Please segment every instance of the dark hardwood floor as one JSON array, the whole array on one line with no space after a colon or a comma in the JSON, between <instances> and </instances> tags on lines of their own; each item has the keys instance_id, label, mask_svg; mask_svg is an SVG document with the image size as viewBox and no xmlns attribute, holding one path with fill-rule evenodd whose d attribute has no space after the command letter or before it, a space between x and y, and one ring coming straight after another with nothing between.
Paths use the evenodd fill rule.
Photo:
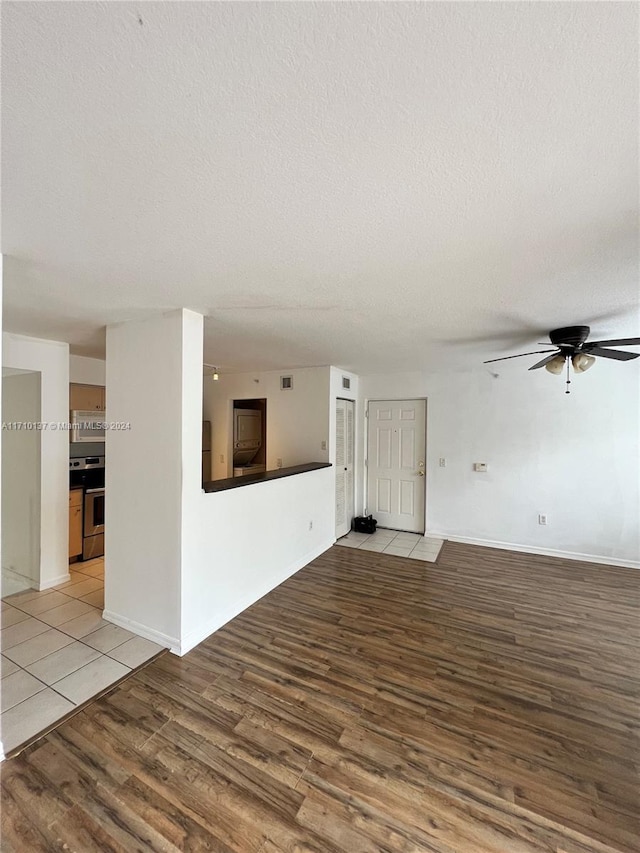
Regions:
<instances>
[{"instance_id":1,"label":"dark hardwood floor","mask_svg":"<svg viewBox=\"0 0 640 853\"><path fill-rule=\"evenodd\" d=\"M436 565L336 546L181 659L166 654L2 767L2 851L233 851L237 853L425 851L436 853L577 853L639 850L638 719L640 689L638 612L640 572L446 543Z\"/></svg>"}]
</instances>

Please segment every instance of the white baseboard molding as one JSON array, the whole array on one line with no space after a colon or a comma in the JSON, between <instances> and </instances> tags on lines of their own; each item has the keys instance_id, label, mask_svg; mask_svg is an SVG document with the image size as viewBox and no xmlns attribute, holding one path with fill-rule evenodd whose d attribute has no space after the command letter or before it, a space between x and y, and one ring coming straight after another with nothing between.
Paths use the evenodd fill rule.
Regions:
<instances>
[{"instance_id":1,"label":"white baseboard molding","mask_svg":"<svg viewBox=\"0 0 640 853\"><path fill-rule=\"evenodd\" d=\"M261 589L253 590L241 599L237 599L234 603L215 615L205 624L187 634L181 645L180 652L175 652L181 656L187 653L193 648L267 594L332 546L335 542L335 537L328 540L321 546L314 549L295 561L283 570L276 581L271 580Z\"/></svg>"},{"instance_id":2,"label":"white baseboard molding","mask_svg":"<svg viewBox=\"0 0 640 853\"><path fill-rule=\"evenodd\" d=\"M440 537L446 540L463 544L468 544L539 555L571 560L595 563L626 568L640 569L640 561L619 559L603 555L596 555L552 549L499 541L481 539L462 536L457 536L430 530L427 535L433 537Z\"/></svg>"},{"instance_id":3,"label":"white baseboard molding","mask_svg":"<svg viewBox=\"0 0 640 853\"><path fill-rule=\"evenodd\" d=\"M70 573L67 571L66 573L39 583L37 585L38 590L42 591L66 582L70 580Z\"/></svg>"},{"instance_id":4,"label":"white baseboard molding","mask_svg":"<svg viewBox=\"0 0 640 853\"><path fill-rule=\"evenodd\" d=\"M177 654L179 654L180 643L178 639L157 631L147 626L108 610L104 610L102 614L103 619L164 647Z\"/></svg>"}]
</instances>

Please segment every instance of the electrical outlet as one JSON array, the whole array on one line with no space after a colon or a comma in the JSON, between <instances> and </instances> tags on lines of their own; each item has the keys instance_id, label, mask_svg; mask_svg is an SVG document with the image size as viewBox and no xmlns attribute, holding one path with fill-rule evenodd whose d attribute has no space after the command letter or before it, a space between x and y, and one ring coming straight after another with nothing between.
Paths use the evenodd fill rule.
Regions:
<instances>
[{"instance_id":1,"label":"electrical outlet","mask_svg":"<svg viewBox=\"0 0 640 853\"><path fill-rule=\"evenodd\" d=\"M277 458L276 460L276 464L277 468L282 468L283 464L283 462L282 458Z\"/></svg>"},{"instance_id":2,"label":"electrical outlet","mask_svg":"<svg viewBox=\"0 0 640 853\"><path fill-rule=\"evenodd\" d=\"M326 451L327 449L327 444L326 440L322 440L324 441L321 441L321 450Z\"/></svg>"},{"instance_id":3,"label":"electrical outlet","mask_svg":"<svg viewBox=\"0 0 640 853\"><path fill-rule=\"evenodd\" d=\"M224 463L225 459L224 458L224 454L221 454L220 453L219 458L220 463Z\"/></svg>"},{"instance_id":4,"label":"electrical outlet","mask_svg":"<svg viewBox=\"0 0 640 853\"><path fill-rule=\"evenodd\" d=\"M309 530L311 531L313 528L313 522L311 519L309 522Z\"/></svg>"},{"instance_id":5,"label":"electrical outlet","mask_svg":"<svg viewBox=\"0 0 640 853\"><path fill-rule=\"evenodd\" d=\"M473 468L475 472L486 472L487 470L487 463L480 462L476 462L475 464L474 462Z\"/></svg>"},{"instance_id":6,"label":"electrical outlet","mask_svg":"<svg viewBox=\"0 0 640 853\"><path fill-rule=\"evenodd\" d=\"M547 515L541 512L538 516L538 524L541 525L547 525Z\"/></svg>"},{"instance_id":7,"label":"electrical outlet","mask_svg":"<svg viewBox=\"0 0 640 853\"><path fill-rule=\"evenodd\" d=\"M439 459L439 467L446 467L446 458L442 457L440 458Z\"/></svg>"}]
</instances>

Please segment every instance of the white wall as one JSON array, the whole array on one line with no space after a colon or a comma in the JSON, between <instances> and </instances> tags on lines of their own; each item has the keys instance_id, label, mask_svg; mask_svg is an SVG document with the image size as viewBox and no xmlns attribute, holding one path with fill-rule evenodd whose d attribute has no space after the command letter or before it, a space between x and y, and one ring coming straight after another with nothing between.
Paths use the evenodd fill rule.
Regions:
<instances>
[{"instance_id":1,"label":"white wall","mask_svg":"<svg viewBox=\"0 0 640 853\"><path fill-rule=\"evenodd\" d=\"M106 384L106 362L100 359L71 355L69 361L69 382L74 383L103 386Z\"/></svg>"},{"instance_id":2,"label":"white wall","mask_svg":"<svg viewBox=\"0 0 640 853\"><path fill-rule=\"evenodd\" d=\"M37 589L40 572L40 518L41 504L40 433L34 429L8 429L3 431L2 456L2 550L2 569L21 576ZM39 373L16 372L6 376L3 370L2 397L2 408L5 422L36 423L41 420L40 411L41 390Z\"/></svg>"},{"instance_id":3,"label":"white wall","mask_svg":"<svg viewBox=\"0 0 640 853\"><path fill-rule=\"evenodd\" d=\"M282 459L282 467L316 461L329 461L330 410L329 401L330 367L313 368L236 374L221 374L219 381L213 382L209 376L204 376L204 418L212 422L212 475L214 480L232 476L232 461L230 457L233 430L232 421L233 401L237 399L267 398L267 470L276 469L278 458ZM281 375L293 375L293 389L284 391L279 388ZM326 448L322 450L322 442L326 442Z\"/></svg>"},{"instance_id":4,"label":"white wall","mask_svg":"<svg viewBox=\"0 0 640 853\"><path fill-rule=\"evenodd\" d=\"M432 374L416 373L361 377L362 400L427 397L427 533L458 539L624 565L640 565L640 493L638 440L640 435L640 377L637 363L620 364L600 359L590 372L572 376L571 395L565 395L563 380L543 370L530 373L521 365L462 373ZM475 473L471 468L475 461L488 463L487 474ZM538 513L547 513L548 526L538 525ZM360 450L364 448L364 426L360 432ZM438 466L440 456L447 460L445 469Z\"/></svg>"},{"instance_id":5,"label":"white wall","mask_svg":"<svg viewBox=\"0 0 640 853\"><path fill-rule=\"evenodd\" d=\"M61 583L68 579L68 538L69 436L66 430L54 429L50 427L40 432L41 450L41 490L40 569L39 589L44 589ZM37 339L13 334L3 333L3 367L39 372L41 376L41 420L48 425L68 422L69 351L66 343Z\"/></svg>"},{"instance_id":6,"label":"white wall","mask_svg":"<svg viewBox=\"0 0 640 853\"><path fill-rule=\"evenodd\" d=\"M185 535L189 545L186 555L183 594L183 636L181 650L183 654L331 546L335 540L334 478L331 467L276 480L242 487L219 493L193 495L185 516Z\"/></svg>"},{"instance_id":7,"label":"white wall","mask_svg":"<svg viewBox=\"0 0 640 853\"><path fill-rule=\"evenodd\" d=\"M183 380L182 353L185 340L185 315L190 312L177 311L147 321L126 323L107 328L107 383L109 391L109 422L130 422L131 430L107 431L105 451L109 462L106 467L105 544L105 618L167 645L180 646L180 620L183 468L182 445L183 414L182 387Z\"/></svg>"},{"instance_id":8,"label":"white wall","mask_svg":"<svg viewBox=\"0 0 640 853\"><path fill-rule=\"evenodd\" d=\"M107 433L106 527L105 618L168 646L181 655L331 545L334 540L334 501L331 468L215 494L205 494L201 487L202 355L203 317L190 311L181 311L145 322L124 324L107 329L107 376L111 420L131 421L131 431ZM327 420L329 375L326 368L322 411Z\"/></svg>"}]
</instances>

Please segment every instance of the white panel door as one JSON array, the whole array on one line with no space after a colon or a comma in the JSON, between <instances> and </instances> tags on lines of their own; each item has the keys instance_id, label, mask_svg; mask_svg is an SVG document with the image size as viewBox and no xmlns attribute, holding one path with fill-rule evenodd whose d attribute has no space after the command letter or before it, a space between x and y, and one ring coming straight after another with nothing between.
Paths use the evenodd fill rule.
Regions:
<instances>
[{"instance_id":1,"label":"white panel door","mask_svg":"<svg viewBox=\"0 0 640 853\"><path fill-rule=\"evenodd\" d=\"M373 514L381 527L423 533L425 529L426 431L426 400L402 400L398 401L371 401L368 406L367 483L367 513Z\"/></svg>"},{"instance_id":2,"label":"white panel door","mask_svg":"<svg viewBox=\"0 0 640 853\"><path fill-rule=\"evenodd\" d=\"M336 538L346 535L351 528L354 511L354 466L355 444L354 417L355 410L353 401L338 399L336 403Z\"/></svg>"}]
</instances>

